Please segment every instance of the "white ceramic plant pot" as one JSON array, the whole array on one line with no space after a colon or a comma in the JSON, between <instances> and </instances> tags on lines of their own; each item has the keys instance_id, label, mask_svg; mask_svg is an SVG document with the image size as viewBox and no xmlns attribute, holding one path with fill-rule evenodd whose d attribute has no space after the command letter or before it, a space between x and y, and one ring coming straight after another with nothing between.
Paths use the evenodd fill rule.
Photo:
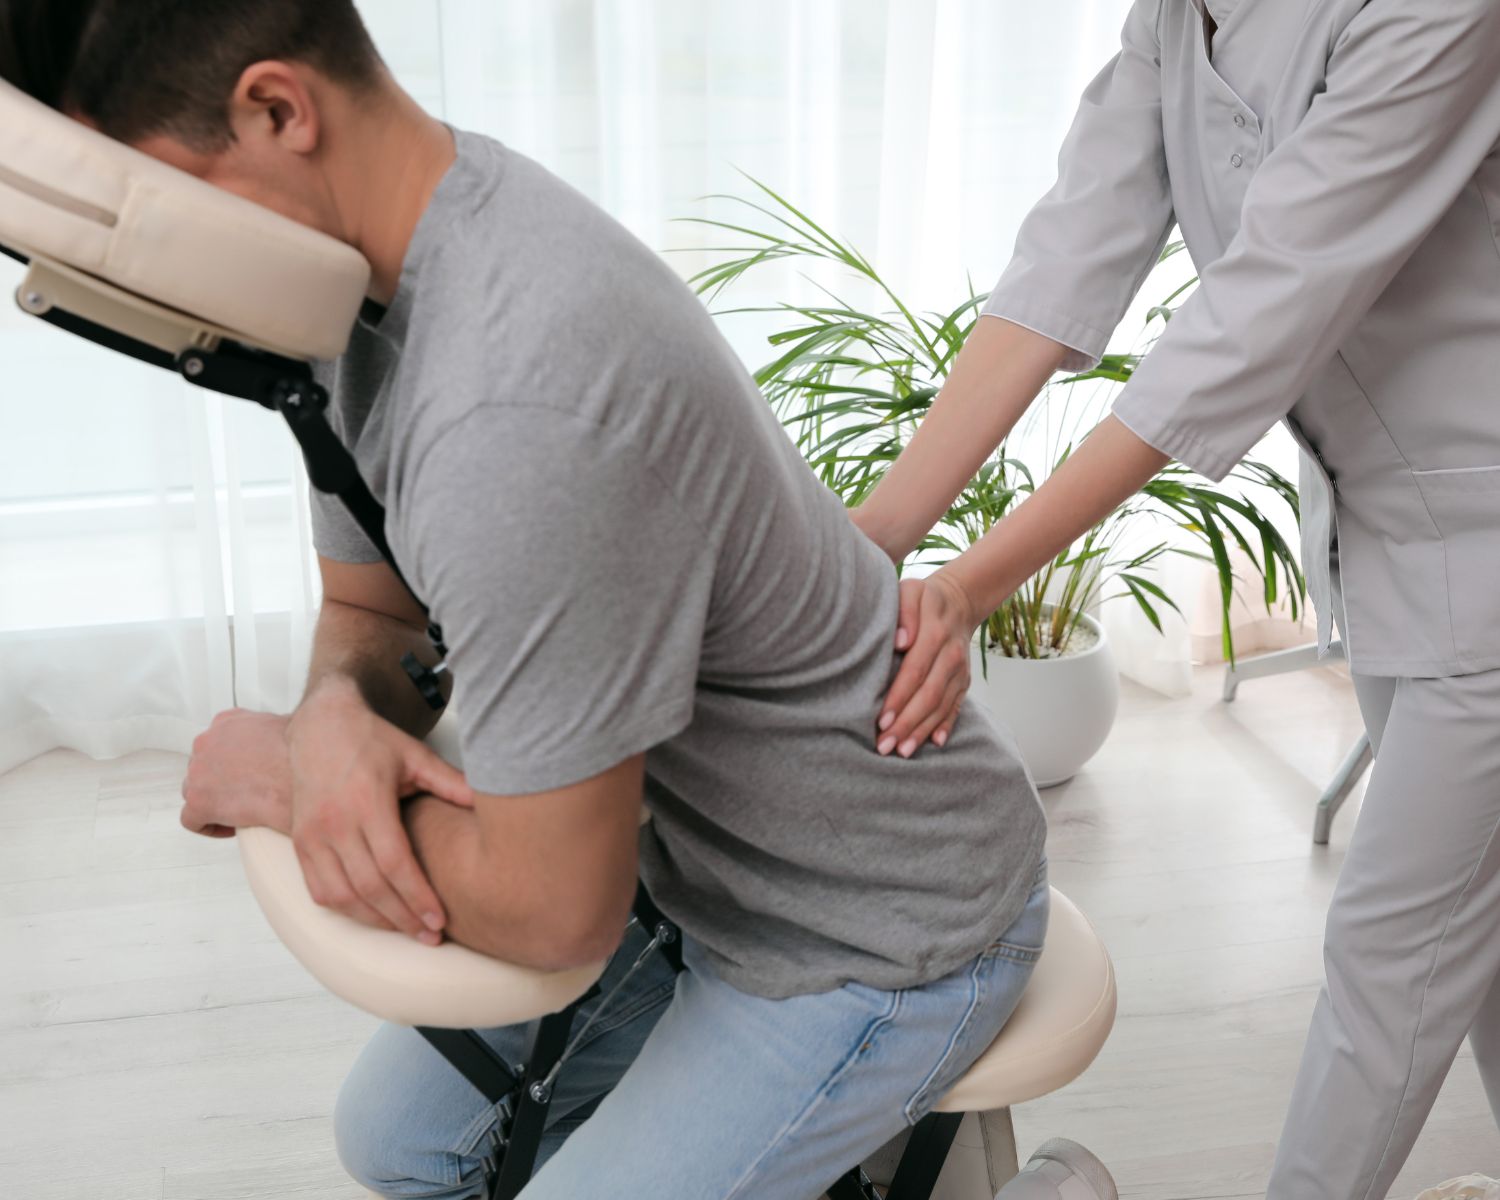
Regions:
<instances>
[{"instance_id":1,"label":"white ceramic plant pot","mask_svg":"<svg viewBox=\"0 0 1500 1200\"><path fill-rule=\"evenodd\" d=\"M1072 778L1104 744L1116 719L1119 697L1119 678L1114 658L1102 625L1085 613L1081 621L1098 637L1094 645L1080 653L1052 659L1012 659L995 652L988 653L988 678L982 668L977 640L971 651L972 681L970 694L1014 733L1022 756L1039 788L1053 787Z\"/></svg>"}]
</instances>

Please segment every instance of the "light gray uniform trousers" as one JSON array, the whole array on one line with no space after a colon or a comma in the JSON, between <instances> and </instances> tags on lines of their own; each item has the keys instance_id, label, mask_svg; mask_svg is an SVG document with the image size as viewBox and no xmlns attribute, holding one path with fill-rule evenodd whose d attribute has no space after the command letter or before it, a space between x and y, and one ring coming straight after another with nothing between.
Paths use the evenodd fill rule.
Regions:
<instances>
[{"instance_id":1,"label":"light gray uniform trousers","mask_svg":"<svg viewBox=\"0 0 1500 1200\"><path fill-rule=\"evenodd\" d=\"M1443 678L1354 677L1359 704L1378 756L1328 916L1325 941L1326 984L1317 1003L1268 1191L1268 1200L1374 1200L1385 1197L1412 1148L1464 1037L1470 1038L1491 1105L1500 1119L1500 804L1500 670Z\"/></svg>"}]
</instances>

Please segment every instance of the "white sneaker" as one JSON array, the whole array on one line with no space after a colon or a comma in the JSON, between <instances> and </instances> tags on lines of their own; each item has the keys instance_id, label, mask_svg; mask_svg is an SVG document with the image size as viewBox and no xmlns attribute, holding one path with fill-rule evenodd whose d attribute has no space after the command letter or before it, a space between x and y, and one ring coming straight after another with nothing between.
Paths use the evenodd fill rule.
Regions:
<instances>
[{"instance_id":1,"label":"white sneaker","mask_svg":"<svg viewBox=\"0 0 1500 1200\"><path fill-rule=\"evenodd\" d=\"M1097 1157L1076 1142L1060 1138L1050 1140L1034 1153L1019 1175L1001 1189L995 1200L1118 1200L1118 1191L1110 1174Z\"/></svg>"}]
</instances>

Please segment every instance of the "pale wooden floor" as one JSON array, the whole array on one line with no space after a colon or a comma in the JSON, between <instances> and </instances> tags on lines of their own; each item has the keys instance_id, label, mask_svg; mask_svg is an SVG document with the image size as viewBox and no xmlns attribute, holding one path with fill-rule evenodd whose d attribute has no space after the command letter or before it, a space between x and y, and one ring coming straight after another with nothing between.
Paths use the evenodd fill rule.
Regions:
<instances>
[{"instance_id":1,"label":"pale wooden floor","mask_svg":"<svg viewBox=\"0 0 1500 1200\"><path fill-rule=\"evenodd\" d=\"M0 778L0 1200L356 1200L331 1151L329 1115L340 1079L375 1023L319 992L273 939L246 892L232 846L186 836L176 824L181 758L149 753L105 765L57 752ZM1016 1114L1024 1153L1045 1136L1061 1132L1090 1144L1113 1168L1124 1196L1164 1200L1260 1196L1318 980L1321 920L1354 816L1352 801L1326 850L1309 844L1313 799L1359 728L1347 682L1329 670L1245 685L1235 706L1217 703L1218 672L1202 671L1195 697L1174 702L1130 690L1111 744L1076 782L1048 793L1053 879L1095 919L1117 960L1121 1018L1099 1062L1077 1084ZM1467 1053L1460 1060L1394 1197L1472 1169L1500 1175L1500 1143Z\"/></svg>"}]
</instances>

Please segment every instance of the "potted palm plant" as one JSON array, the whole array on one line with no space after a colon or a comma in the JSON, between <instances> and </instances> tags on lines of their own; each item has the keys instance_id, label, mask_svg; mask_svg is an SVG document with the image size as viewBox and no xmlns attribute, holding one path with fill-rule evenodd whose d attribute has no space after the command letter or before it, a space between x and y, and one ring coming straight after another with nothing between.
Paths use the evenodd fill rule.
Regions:
<instances>
[{"instance_id":1,"label":"potted palm plant","mask_svg":"<svg viewBox=\"0 0 1500 1200\"><path fill-rule=\"evenodd\" d=\"M1102 601L1116 596L1130 598L1159 632L1163 609L1179 610L1152 570L1166 555L1188 555L1209 562L1218 575L1224 656L1233 661L1230 609L1238 586L1230 549L1240 549L1269 612L1285 594L1295 618L1306 593L1294 552L1273 521L1248 500L1173 463L1034 577L983 622L975 640L975 692L1013 731L1037 784L1048 787L1073 776L1104 742L1115 717L1119 682L1104 629L1094 614ZM817 302L720 309L719 316L756 313L776 326L767 338L775 356L756 372L757 381L815 472L851 508L867 499L925 415L981 312L986 298L969 284L961 302L949 312L914 312L862 254L769 188L752 180L756 196L716 198L744 212L744 220L690 219L736 238L739 244L710 249L718 258L691 280L712 303L730 285L787 260L825 276L831 268L875 301L862 305L845 301L842 288L811 280ZM1128 380L1144 352L1108 356L1093 370L1054 381L1021 428L1004 441L902 568L933 567L968 548L1045 480L1100 416L1113 390ZM1230 477L1235 484L1256 486L1298 514L1297 487L1272 468L1248 459ZM1164 326L1187 289L1185 284L1150 312L1147 325Z\"/></svg>"}]
</instances>

